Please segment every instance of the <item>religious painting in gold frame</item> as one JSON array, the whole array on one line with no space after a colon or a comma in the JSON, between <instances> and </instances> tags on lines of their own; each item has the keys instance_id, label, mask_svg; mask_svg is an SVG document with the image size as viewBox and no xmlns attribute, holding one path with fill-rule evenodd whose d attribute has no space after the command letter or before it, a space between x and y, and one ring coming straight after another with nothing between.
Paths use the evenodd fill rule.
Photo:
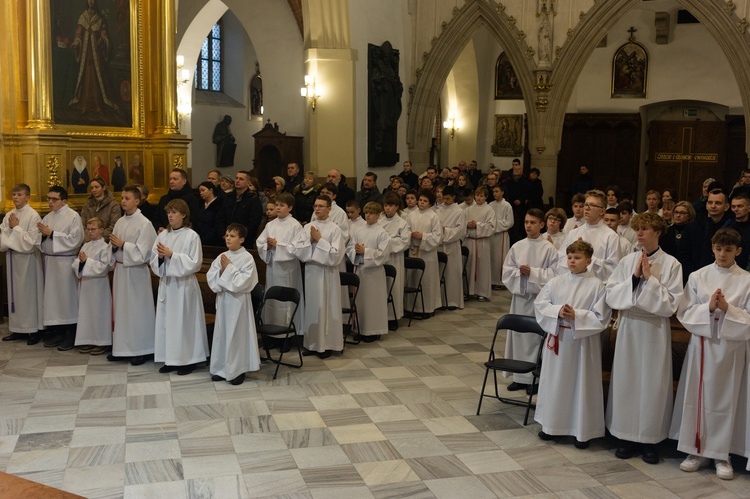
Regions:
<instances>
[{"instance_id":1,"label":"religious painting in gold frame","mask_svg":"<svg viewBox=\"0 0 750 499\"><path fill-rule=\"evenodd\" d=\"M523 115L519 114L517 115L495 115L495 129L494 142L491 149L493 156L520 156L523 152L524 145L523 134Z\"/></svg>"},{"instance_id":2,"label":"religious painting in gold frame","mask_svg":"<svg viewBox=\"0 0 750 499\"><path fill-rule=\"evenodd\" d=\"M504 51L498 58L496 62L495 75L495 100L512 100L523 99L523 96L519 80L511 63L508 59Z\"/></svg>"},{"instance_id":3,"label":"religious painting in gold frame","mask_svg":"<svg viewBox=\"0 0 750 499\"><path fill-rule=\"evenodd\" d=\"M612 75L611 98L647 98L648 54L642 45L634 41L630 41L620 47L614 54L612 65Z\"/></svg>"},{"instance_id":4,"label":"religious painting in gold frame","mask_svg":"<svg viewBox=\"0 0 750 499\"><path fill-rule=\"evenodd\" d=\"M140 40L142 36L140 32L141 0L50 0L50 10L53 115L56 124L75 132L80 127L81 134L138 135L142 129L142 93Z\"/></svg>"}]
</instances>

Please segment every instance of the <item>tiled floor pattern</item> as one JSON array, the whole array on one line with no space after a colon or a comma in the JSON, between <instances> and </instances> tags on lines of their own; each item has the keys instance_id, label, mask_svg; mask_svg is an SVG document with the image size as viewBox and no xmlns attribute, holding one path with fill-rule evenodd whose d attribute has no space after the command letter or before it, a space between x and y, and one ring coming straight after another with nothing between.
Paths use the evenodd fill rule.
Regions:
<instances>
[{"instance_id":1,"label":"tiled floor pattern","mask_svg":"<svg viewBox=\"0 0 750 499\"><path fill-rule=\"evenodd\" d=\"M537 439L538 425L522 426L523 410L486 399L481 417L475 414L487 351L498 316L508 311L509 295L503 290L487 303L469 302L464 310L438 313L434 318L404 326L377 343L347 346L345 353L323 360L306 356L303 370L281 369L278 380L272 381L273 366L266 365L241 386L212 382L205 368L186 376L159 374L153 362L137 367L77 353L15 343L0 343L0 470L88 497L168 498L201 497L415 498L554 497L721 498L750 497L750 473L738 472L734 481L720 481L710 469L689 475L678 470L680 455L665 445L666 461L654 467L638 459L618 460L606 441L597 441L587 450L576 450L570 442L546 443Z\"/></svg>"}]
</instances>

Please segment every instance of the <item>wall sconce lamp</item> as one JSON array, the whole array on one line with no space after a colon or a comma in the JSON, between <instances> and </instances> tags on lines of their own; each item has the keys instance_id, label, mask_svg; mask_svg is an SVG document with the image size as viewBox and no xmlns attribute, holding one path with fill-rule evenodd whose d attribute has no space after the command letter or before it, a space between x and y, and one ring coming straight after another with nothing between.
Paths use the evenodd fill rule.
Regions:
<instances>
[{"instance_id":1,"label":"wall sconce lamp","mask_svg":"<svg viewBox=\"0 0 750 499\"><path fill-rule=\"evenodd\" d=\"M317 89L315 76L311 75L305 75L304 80L305 86L301 88L300 92L302 97L306 99L310 104L312 111L315 112L317 100L321 96Z\"/></svg>"},{"instance_id":2,"label":"wall sconce lamp","mask_svg":"<svg viewBox=\"0 0 750 499\"><path fill-rule=\"evenodd\" d=\"M192 110L191 101L191 89L189 88L190 76L190 72L188 69L184 69L184 56L179 55L176 57L177 67L177 109L179 122L182 122L183 118L191 114Z\"/></svg>"},{"instance_id":3,"label":"wall sconce lamp","mask_svg":"<svg viewBox=\"0 0 750 499\"><path fill-rule=\"evenodd\" d=\"M454 139L455 134L460 128L460 123L456 121L456 120L453 114L450 114L447 120L443 122L443 128L449 131L451 139Z\"/></svg>"}]
</instances>

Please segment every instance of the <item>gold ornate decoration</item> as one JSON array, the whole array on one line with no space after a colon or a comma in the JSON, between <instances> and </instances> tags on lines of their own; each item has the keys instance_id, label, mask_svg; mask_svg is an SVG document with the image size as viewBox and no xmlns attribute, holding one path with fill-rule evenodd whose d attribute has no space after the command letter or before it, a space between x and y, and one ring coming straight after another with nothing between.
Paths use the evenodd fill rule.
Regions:
<instances>
[{"instance_id":1,"label":"gold ornate decoration","mask_svg":"<svg viewBox=\"0 0 750 499\"><path fill-rule=\"evenodd\" d=\"M175 154L173 157L173 161L172 166L173 168L177 168L184 169L184 155L180 154Z\"/></svg>"},{"instance_id":2,"label":"gold ornate decoration","mask_svg":"<svg viewBox=\"0 0 750 499\"><path fill-rule=\"evenodd\" d=\"M47 183L48 187L63 185L60 176L60 164L59 157L55 155L47 155L46 162L46 166L48 174L48 178Z\"/></svg>"}]
</instances>

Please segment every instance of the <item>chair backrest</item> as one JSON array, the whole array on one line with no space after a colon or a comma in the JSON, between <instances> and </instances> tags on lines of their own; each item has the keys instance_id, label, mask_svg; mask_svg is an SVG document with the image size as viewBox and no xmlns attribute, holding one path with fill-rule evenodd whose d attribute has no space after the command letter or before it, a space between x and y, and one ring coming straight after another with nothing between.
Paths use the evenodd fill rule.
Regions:
<instances>
[{"instance_id":1,"label":"chair backrest","mask_svg":"<svg viewBox=\"0 0 750 499\"><path fill-rule=\"evenodd\" d=\"M285 302L294 302L295 304L299 304L300 298L300 292L295 288L280 286L272 286L266 290L264 297L264 302L270 299Z\"/></svg>"},{"instance_id":2,"label":"chair backrest","mask_svg":"<svg viewBox=\"0 0 750 499\"><path fill-rule=\"evenodd\" d=\"M391 280L390 285L388 285L388 298L390 302L392 295L392 291L396 280L397 270L394 265L387 264L383 265L385 271L386 279L390 278Z\"/></svg>"},{"instance_id":3,"label":"chair backrest","mask_svg":"<svg viewBox=\"0 0 750 499\"><path fill-rule=\"evenodd\" d=\"M340 282L341 286L353 286L358 288L360 285L360 278L357 274L346 272L340 272Z\"/></svg>"},{"instance_id":4,"label":"chair backrest","mask_svg":"<svg viewBox=\"0 0 750 499\"><path fill-rule=\"evenodd\" d=\"M438 261L440 264L446 264L447 266L448 260L448 255L442 251L438 251L437 253Z\"/></svg>"},{"instance_id":5,"label":"chair backrest","mask_svg":"<svg viewBox=\"0 0 750 499\"><path fill-rule=\"evenodd\" d=\"M425 267L425 262L421 258L407 257L404 260L404 265L405 269L416 270L420 270L424 273Z\"/></svg>"},{"instance_id":6,"label":"chair backrest","mask_svg":"<svg viewBox=\"0 0 750 499\"><path fill-rule=\"evenodd\" d=\"M470 254L469 248L465 246L461 246L461 250L462 256L468 258Z\"/></svg>"},{"instance_id":7,"label":"chair backrest","mask_svg":"<svg viewBox=\"0 0 750 499\"><path fill-rule=\"evenodd\" d=\"M494 347L497 336L497 332L501 330L508 329L512 330L518 333L535 334L540 336L540 343L544 339L546 333L537 322L535 317L516 314L506 314L498 319L496 326L495 336L494 336L491 347L491 352L494 351ZM541 355L541 346L539 350L539 355Z\"/></svg>"}]
</instances>

